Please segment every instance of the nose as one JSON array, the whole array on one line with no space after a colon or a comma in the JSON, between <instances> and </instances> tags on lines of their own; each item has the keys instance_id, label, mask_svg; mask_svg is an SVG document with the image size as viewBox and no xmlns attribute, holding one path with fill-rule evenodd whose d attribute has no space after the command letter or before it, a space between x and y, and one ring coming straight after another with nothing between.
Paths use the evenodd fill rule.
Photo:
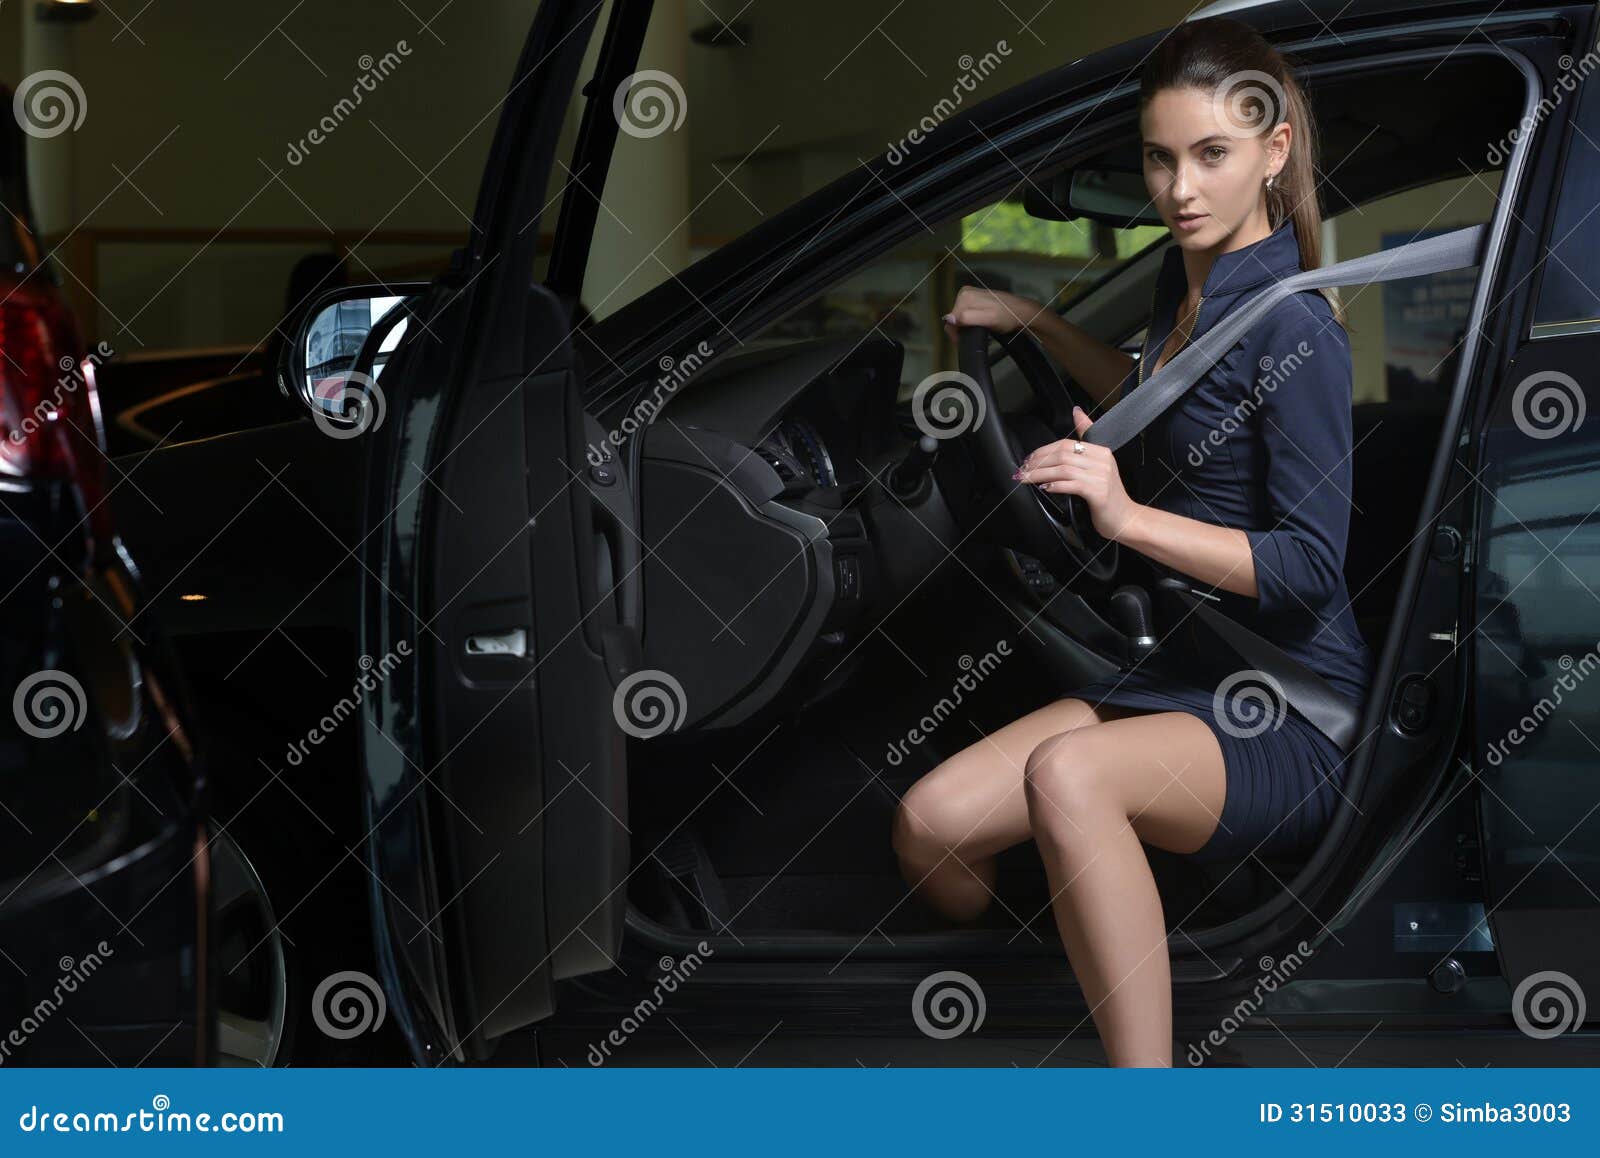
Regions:
<instances>
[{"instance_id":1,"label":"nose","mask_svg":"<svg viewBox=\"0 0 1600 1158\"><path fill-rule=\"evenodd\" d=\"M1187 160L1180 160L1176 168L1170 190L1173 199L1180 204L1188 200L1193 190L1193 184L1190 174L1189 164Z\"/></svg>"}]
</instances>

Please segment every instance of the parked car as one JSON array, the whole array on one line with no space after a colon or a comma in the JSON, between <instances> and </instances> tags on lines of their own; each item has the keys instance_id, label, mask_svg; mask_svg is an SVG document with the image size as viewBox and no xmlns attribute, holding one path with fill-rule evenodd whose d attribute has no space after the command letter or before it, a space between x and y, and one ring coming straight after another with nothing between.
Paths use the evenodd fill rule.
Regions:
<instances>
[{"instance_id":1,"label":"parked car","mask_svg":"<svg viewBox=\"0 0 1600 1158\"><path fill-rule=\"evenodd\" d=\"M560 128L596 18L592 4L543 0L512 79L466 244L430 284L341 288L309 305L278 380L302 417L157 449L115 498L209 710L222 702L235 752L217 792L239 801L282 776L298 797L274 813L286 890L273 897L304 980L369 973L368 1022L395 1028L416 1064L515 1059L586 1065L606 1061L701 1061L700 1042L738 1040L729 1057L858 1059L908 1037L946 1061L975 1058L996 1038L1035 1040L1011 1061L1071 1057L1093 1028L1052 924L1041 864L1027 845L1002 856L997 906L974 926L941 927L905 895L887 839L898 792L940 759L1069 685L1118 669L1129 645L1107 596L1120 578L1053 572L1004 513L967 435L923 444L904 340L874 331L772 342L762 336L835 285L882 269L901 244L990 205L1123 230L1138 223L1073 201L1074 175L1095 186L1140 167L1133 76L1160 33L1073 60L959 111L900 156L872 158L594 322L572 326L617 128L609 99L587 102L544 280L529 284ZM1600 304L1582 279L1600 252L1600 85L1549 101L1600 32L1595 4L1475 0L1419 4L1217 4L1295 52L1324 132L1323 201L1345 257L1381 242L1361 221L1374 207L1406 205L1413 229L1484 225L1451 376L1357 408L1349 588L1380 663L1336 817L1312 855L1202 866L1150 849L1169 922L1176 1034L1193 1044L1232 1013L1242 1026L1191 1062L1335 1060L1595 1063L1590 1037L1528 1032L1552 985L1567 996L1569 1030L1600 1014L1599 683L1578 683L1550 721L1487 755L1532 710L1545 673L1594 659L1600 612L1593 581L1597 389ZM1165 237L1121 259L1065 307L1069 318L1127 348L1144 327ZM340 372L338 399L315 387L328 361L305 346L327 311L375 298L399 298ZM651 5L618 0L588 92L611 94L634 73ZM1048 409L993 350L1003 420L1019 440L1049 436ZM1530 424L1525 381L1555 381L1578 420L1552 436ZM929 1033L926 1004L955 984L966 994L968 1034ZM950 719L934 706L973 665L987 674Z\"/></svg>"},{"instance_id":2,"label":"parked car","mask_svg":"<svg viewBox=\"0 0 1600 1158\"><path fill-rule=\"evenodd\" d=\"M265 899L234 844L207 845L203 749L182 682L150 610L143 577L119 535L108 499L123 478L109 486L96 377L106 349L88 349L32 222L19 122L8 114L0 123L0 443L0 641L7 709L0 716L0 1065L195 1065L217 1061L216 1019L231 995L246 1001L235 980L220 985L213 942L258 915ZM12 91L0 84L0 105L12 108Z\"/></svg>"}]
</instances>

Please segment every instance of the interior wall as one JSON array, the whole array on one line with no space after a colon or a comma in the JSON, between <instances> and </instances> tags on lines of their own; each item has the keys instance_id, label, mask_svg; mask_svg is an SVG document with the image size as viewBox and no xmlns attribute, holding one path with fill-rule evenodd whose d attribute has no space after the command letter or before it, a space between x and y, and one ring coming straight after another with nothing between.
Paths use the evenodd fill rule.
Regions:
<instances>
[{"instance_id":1,"label":"interior wall","mask_svg":"<svg viewBox=\"0 0 1600 1158\"><path fill-rule=\"evenodd\" d=\"M139 9L120 4L52 36L61 43L44 68L66 61L85 91L86 115L78 130L31 144L37 207L70 275L66 287L97 334L128 350L260 341L282 314L289 268L336 231L398 230L464 236L498 109L536 1L505 0L397 5L391 0L343 0L335 5L263 0L244 6L201 0L164 0ZM695 238L713 244L797 199L904 134L957 81L963 54L981 55L1006 40L1011 54L970 100L1058 63L1177 20L1192 7L1172 0L1134 0L1117 8L1056 4L1029 15L997 0L976 0L952 20L947 10L889 0L817 0L804 6L660 0L646 59L680 71L692 100L684 133L622 143L619 184L605 195L621 212L601 217L592 275L618 306L681 265ZM20 31L34 4L0 1L0 67L18 80L30 67ZM360 247L351 271L361 279L429 262L414 251ZM388 53L395 66L319 144L309 137ZM727 50L688 43L687 31L715 26L729 19L748 44ZM137 245L127 231L194 230L179 244ZM638 236L662 240L664 260L639 265ZM287 231L275 244L216 236L222 231ZM721 198L705 194L759 142ZM82 237L107 231L123 239L90 252ZM431 261L441 265L450 246L437 244ZM660 41L661 28L676 32L675 47Z\"/></svg>"},{"instance_id":2,"label":"interior wall","mask_svg":"<svg viewBox=\"0 0 1600 1158\"><path fill-rule=\"evenodd\" d=\"M1336 225L1338 257L1346 258L1380 250L1385 233L1411 233L1421 230L1448 230L1491 220L1496 206L1497 181L1490 177L1464 178L1398 194L1361 210L1343 215ZM1346 308L1353 361L1354 401L1359 402L1386 400L1384 300L1385 282L1369 286L1342 289L1341 296Z\"/></svg>"},{"instance_id":3,"label":"interior wall","mask_svg":"<svg viewBox=\"0 0 1600 1158\"><path fill-rule=\"evenodd\" d=\"M246 6L198 0L165 0L137 11L121 5L69 29L72 72L84 91L85 116L77 130L29 143L35 201L48 239L70 271L67 287L99 335L121 350L260 341L282 314L289 267L308 252L332 249L335 230L361 237L372 229L465 237L490 137L529 18L528 0L482 0L445 7L431 21L389 1L361 0L299 6L291 0L266 0ZM192 230L180 244L108 246L87 259L76 233ZM351 274L363 281L398 260L394 251L358 248ZM71 189L39 187L61 152L70 153ZM282 235L275 242L235 245L217 235L226 230ZM32 5L13 0L0 13L8 23L31 17ZM429 266L440 264L449 247L435 244ZM24 58L12 75L32 67Z\"/></svg>"},{"instance_id":4,"label":"interior wall","mask_svg":"<svg viewBox=\"0 0 1600 1158\"><path fill-rule=\"evenodd\" d=\"M696 234L713 240L738 234L766 214L794 201L903 138L945 98L969 106L1039 73L1174 24L1197 6L1171 0L1130 0L1114 5L1063 3L1019 7L1006 0L978 0L961 6L901 3L896 0L828 0L805 5L803 18L784 5L734 5L741 44L690 51L687 91L709 95L695 105L694 188ZM737 166L743 195L708 196L722 174ZM691 6L691 25L714 26L706 7ZM991 53L992 68L979 65Z\"/></svg>"},{"instance_id":5,"label":"interior wall","mask_svg":"<svg viewBox=\"0 0 1600 1158\"><path fill-rule=\"evenodd\" d=\"M13 88L20 79L21 55L21 4L14 1L0 4L0 78Z\"/></svg>"},{"instance_id":6,"label":"interior wall","mask_svg":"<svg viewBox=\"0 0 1600 1158\"><path fill-rule=\"evenodd\" d=\"M243 7L202 0L166 0L135 11L122 6L47 37L23 36L33 0L0 0L0 75L20 82L33 51L68 63L85 90L86 116L77 131L30 143L36 206L69 274L66 284L96 333L121 350L259 343L282 317L289 268L308 252L399 231L400 240L357 244L352 277L427 276L465 235L496 117L536 0L397 5L391 0L342 0L338 5L266 0ZM693 252L735 235L898 140L953 92L969 105L1039 72L1181 19L1191 6L1169 0L1132 0L1116 6L1054 4L1028 15L999 0L976 0L959 11L887 0L819 0L804 6L661 0L641 64L681 76L688 101L682 130L647 138L622 136L591 261L585 299L607 313L687 263ZM1428 226L1441 199L1435 192L1406 195L1340 222L1334 238L1341 256L1376 249L1382 232ZM1382 289L1349 293L1358 400L1380 396L1383 378ZM1491 189L1469 182L1438 227L1486 218L1494 203ZM720 27L717 11L729 21L726 48L695 43L691 35ZM966 92L957 83L987 53L999 64ZM178 228L191 233L156 244L140 240L143 231ZM566 118L563 157L574 137L580 101ZM359 105L341 114L338 102L360 91ZM329 116L338 120L319 143L313 134ZM87 250L85 235L115 238Z\"/></svg>"}]
</instances>

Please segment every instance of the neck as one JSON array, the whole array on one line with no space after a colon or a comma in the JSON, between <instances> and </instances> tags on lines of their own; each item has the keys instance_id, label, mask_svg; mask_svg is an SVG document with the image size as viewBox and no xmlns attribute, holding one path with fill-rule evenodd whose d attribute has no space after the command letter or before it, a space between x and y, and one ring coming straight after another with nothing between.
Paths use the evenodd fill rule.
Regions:
<instances>
[{"instance_id":1,"label":"neck","mask_svg":"<svg viewBox=\"0 0 1600 1158\"><path fill-rule=\"evenodd\" d=\"M1216 260L1224 253L1231 252L1255 243L1271 235L1272 230L1264 197L1245 221L1216 245L1203 250L1183 250L1183 257L1188 285L1187 300L1192 303L1198 301L1206 279Z\"/></svg>"}]
</instances>

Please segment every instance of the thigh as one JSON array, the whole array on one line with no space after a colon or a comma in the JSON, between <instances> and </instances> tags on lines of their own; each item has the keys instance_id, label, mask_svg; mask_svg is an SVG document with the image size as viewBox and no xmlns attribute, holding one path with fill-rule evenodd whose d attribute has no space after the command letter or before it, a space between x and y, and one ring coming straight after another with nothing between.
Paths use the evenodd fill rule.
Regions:
<instances>
[{"instance_id":1,"label":"thigh","mask_svg":"<svg viewBox=\"0 0 1600 1158\"><path fill-rule=\"evenodd\" d=\"M1227 787L1223 752L1209 725L1198 716L1185 711L1158 711L1106 721L1047 740L1033 759L1034 795L1070 814L1076 808L1092 808L1109 797L1142 841L1178 853L1195 852L1205 845L1220 823Z\"/></svg>"},{"instance_id":2,"label":"thigh","mask_svg":"<svg viewBox=\"0 0 1600 1158\"><path fill-rule=\"evenodd\" d=\"M1137 710L1111 705L1092 705L1081 699L1067 697L1051 702L982 737L945 760L914 783L903 798L902 806L937 840L969 857L985 857L1028 839L1031 835L1023 774L1029 754L1048 738L1074 729L1120 718Z\"/></svg>"}]
</instances>

